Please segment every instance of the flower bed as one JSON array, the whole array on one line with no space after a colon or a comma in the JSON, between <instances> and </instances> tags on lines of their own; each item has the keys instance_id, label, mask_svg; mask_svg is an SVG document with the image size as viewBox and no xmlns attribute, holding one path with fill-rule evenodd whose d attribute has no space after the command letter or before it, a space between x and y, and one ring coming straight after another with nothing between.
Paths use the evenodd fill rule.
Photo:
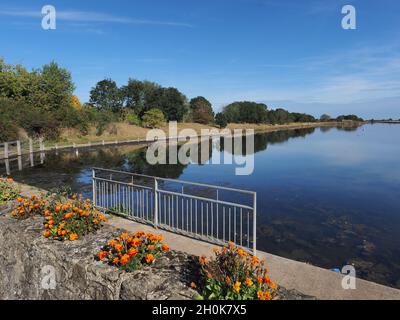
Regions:
<instances>
[{"instance_id":1,"label":"flower bed","mask_svg":"<svg viewBox=\"0 0 400 320\"><path fill-rule=\"evenodd\" d=\"M13 179L9 178L0 178L0 206L3 205L8 202L14 200L18 197L19 193L19 189Z\"/></svg>"},{"instance_id":2,"label":"flower bed","mask_svg":"<svg viewBox=\"0 0 400 320\"><path fill-rule=\"evenodd\" d=\"M40 196L33 195L28 198L26 198L18 197L17 200L18 204L17 205L11 213L14 218L21 220L26 219L35 215L40 215L43 213L43 209L47 201L46 199L41 196Z\"/></svg>"},{"instance_id":3,"label":"flower bed","mask_svg":"<svg viewBox=\"0 0 400 320\"><path fill-rule=\"evenodd\" d=\"M67 240L74 241L88 233L96 231L102 226L102 222L108 221L98 210L96 210L89 199L84 200L81 196L77 198L74 194L71 200L64 202L60 202L50 203L49 207L44 212L45 219L44 226L46 230L43 234L46 238L61 240Z\"/></svg>"},{"instance_id":4,"label":"flower bed","mask_svg":"<svg viewBox=\"0 0 400 320\"><path fill-rule=\"evenodd\" d=\"M126 232L122 233L118 238L109 241L98 254L98 259L106 262L111 265L116 266L126 271L131 271L140 269L145 265L150 265L165 252L169 251L169 245L162 243L163 237L159 235L154 235L150 233L145 233L140 231L133 234L130 234Z\"/></svg>"},{"instance_id":5,"label":"flower bed","mask_svg":"<svg viewBox=\"0 0 400 320\"><path fill-rule=\"evenodd\" d=\"M17 197L18 203L10 215L19 220L26 219L35 215L42 215L45 219L43 225L45 229L43 236L47 238L58 240L68 240L73 241L87 234L95 231L102 227L102 223L107 220L91 203L90 199L85 199L81 196L72 195L71 199L60 198L58 195L46 197L42 195L39 196L33 195L28 198Z\"/></svg>"},{"instance_id":6,"label":"flower bed","mask_svg":"<svg viewBox=\"0 0 400 320\"><path fill-rule=\"evenodd\" d=\"M267 270L256 256L252 256L242 249L235 246L230 241L228 246L224 247L220 250L216 248L214 250L215 257L208 261L203 255L199 260L201 267L203 280L199 287L201 294L199 299L238 300L271 300L276 295L277 285L267 276ZM193 282L192 286L197 287Z\"/></svg>"}]
</instances>

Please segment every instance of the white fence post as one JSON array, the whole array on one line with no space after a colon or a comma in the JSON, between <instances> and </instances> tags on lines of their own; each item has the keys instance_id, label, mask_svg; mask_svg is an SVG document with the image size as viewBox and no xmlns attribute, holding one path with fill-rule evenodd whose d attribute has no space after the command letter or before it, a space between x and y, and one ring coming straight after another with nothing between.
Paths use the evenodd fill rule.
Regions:
<instances>
[{"instance_id":1,"label":"white fence post","mask_svg":"<svg viewBox=\"0 0 400 320\"><path fill-rule=\"evenodd\" d=\"M254 193L253 198L253 254L256 255L256 232L256 215L257 199L257 195L258 194Z\"/></svg>"},{"instance_id":2,"label":"white fence post","mask_svg":"<svg viewBox=\"0 0 400 320\"><path fill-rule=\"evenodd\" d=\"M4 142L4 158L7 159L9 158L9 155L8 142Z\"/></svg>"},{"instance_id":3,"label":"white fence post","mask_svg":"<svg viewBox=\"0 0 400 320\"><path fill-rule=\"evenodd\" d=\"M21 141L19 140L17 140L17 154L19 158L22 154L21 147Z\"/></svg>"},{"instance_id":4,"label":"white fence post","mask_svg":"<svg viewBox=\"0 0 400 320\"><path fill-rule=\"evenodd\" d=\"M33 142L31 138L29 140L29 153L32 154L33 152Z\"/></svg>"},{"instance_id":5,"label":"white fence post","mask_svg":"<svg viewBox=\"0 0 400 320\"><path fill-rule=\"evenodd\" d=\"M156 178L154 180L154 227L157 228L158 222L158 182Z\"/></svg>"}]
</instances>

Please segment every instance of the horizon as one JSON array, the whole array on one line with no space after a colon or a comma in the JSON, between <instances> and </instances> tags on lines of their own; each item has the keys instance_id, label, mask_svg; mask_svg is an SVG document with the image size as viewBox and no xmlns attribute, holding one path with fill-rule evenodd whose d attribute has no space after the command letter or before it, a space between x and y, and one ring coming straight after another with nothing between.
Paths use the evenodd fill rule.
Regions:
<instances>
[{"instance_id":1,"label":"horizon","mask_svg":"<svg viewBox=\"0 0 400 320\"><path fill-rule=\"evenodd\" d=\"M325 113L334 117L340 114L356 114L366 119L377 118L400 118L400 63L398 15L400 3L392 0L362 2L358 0L351 1L357 11L357 30L345 30L341 28L342 7L349 2L334 0L328 3L314 0L299 1L243 0L229 1L225 0L194 2L180 0L162 1L120 1L117 5L106 3L67 1L51 1L57 12L57 29L44 31L41 27L43 1L23 1L0 4L1 28L0 35L4 40L0 53L6 63L21 64L29 69L36 68L53 61L70 71L76 87L75 93L83 103L89 101L89 91L99 81L109 77L122 87L130 78L153 81L167 87L176 87L189 98L203 96L211 102L215 111L232 102L245 100L265 103L271 110L281 107L293 112L304 112L318 117Z\"/></svg>"}]
</instances>

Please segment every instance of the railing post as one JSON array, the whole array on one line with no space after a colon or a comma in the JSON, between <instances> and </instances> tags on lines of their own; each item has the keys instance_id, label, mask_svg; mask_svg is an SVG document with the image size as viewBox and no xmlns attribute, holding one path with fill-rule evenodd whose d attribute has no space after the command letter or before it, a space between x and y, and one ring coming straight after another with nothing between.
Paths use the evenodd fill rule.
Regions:
<instances>
[{"instance_id":1,"label":"railing post","mask_svg":"<svg viewBox=\"0 0 400 320\"><path fill-rule=\"evenodd\" d=\"M154 180L154 227L157 228L158 224L158 182L156 178Z\"/></svg>"},{"instance_id":2,"label":"railing post","mask_svg":"<svg viewBox=\"0 0 400 320\"><path fill-rule=\"evenodd\" d=\"M92 199L94 207L95 206L97 205L96 202L96 196L95 179L95 171L96 170L92 169L92 195L93 199Z\"/></svg>"},{"instance_id":3,"label":"railing post","mask_svg":"<svg viewBox=\"0 0 400 320\"><path fill-rule=\"evenodd\" d=\"M29 153L32 154L33 152L33 141L30 137L29 142Z\"/></svg>"},{"instance_id":4,"label":"railing post","mask_svg":"<svg viewBox=\"0 0 400 320\"><path fill-rule=\"evenodd\" d=\"M253 254L256 255L256 217L257 209L256 211L257 203L257 195L255 192L253 195Z\"/></svg>"},{"instance_id":5,"label":"railing post","mask_svg":"<svg viewBox=\"0 0 400 320\"><path fill-rule=\"evenodd\" d=\"M22 155L21 146L21 141L19 140L17 140L17 155L20 157Z\"/></svg>"},{"instance_id":6,"label":"railing post","mask_svg":"<svg viewBox=\"0 0 400 320\"><path fill-rule=\"evenodd\" d=\"M9 155L8 142L4 142L4 158L7 159L9 158Z\"/></svg>"}]
</instances>

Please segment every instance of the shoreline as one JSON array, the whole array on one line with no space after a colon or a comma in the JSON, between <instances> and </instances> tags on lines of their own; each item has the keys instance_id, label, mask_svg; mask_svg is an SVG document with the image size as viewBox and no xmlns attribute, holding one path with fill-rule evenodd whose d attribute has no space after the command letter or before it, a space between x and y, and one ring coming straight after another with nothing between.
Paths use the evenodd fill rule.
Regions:
<instances>
[{"instance_id":1,"label":"shoreline","mask_svg":"<svg viewBox=\"0 0 400 320\"><path fill-rule=\"evenodd\" d=\"M146 145L155 141L146 139L146 135L151 130L135 126L128 125L128 129L132 129L132 136L122 135L97 136L89 141L83 140L79 138L74 139L74 134L71 134L73 138L67 141L65 145L61 144L63 141L46 143L43 148L28 150L22 150L20 155L14 152L5 157L2 149L0 149L0 160L15 159L21 156L52 151L59 151L68 149L75 150L83 148L102 147L114 146L130 144ZM333 121L331 122L290 123L278 125L262 124L241 124L231 123L225 128L232 130L239 129L243 130L248 129L253 129L255 134L281 131L325 127L358 127L363 125L367 122L355 122L351 121L341 122ZM201 130L219 129L215 127L193 123L178 123L177 131L185 129L192 129L196 131L198 139L202 137ZM160 128L166 132L166 139L171 138L168 134L168 125ZM126 124L122 124L124 128L126 131ZM138 135L133 134L138 132L142 133ZM91 134L86 137L93 137Z\"/></svg>"}]
</instances>

